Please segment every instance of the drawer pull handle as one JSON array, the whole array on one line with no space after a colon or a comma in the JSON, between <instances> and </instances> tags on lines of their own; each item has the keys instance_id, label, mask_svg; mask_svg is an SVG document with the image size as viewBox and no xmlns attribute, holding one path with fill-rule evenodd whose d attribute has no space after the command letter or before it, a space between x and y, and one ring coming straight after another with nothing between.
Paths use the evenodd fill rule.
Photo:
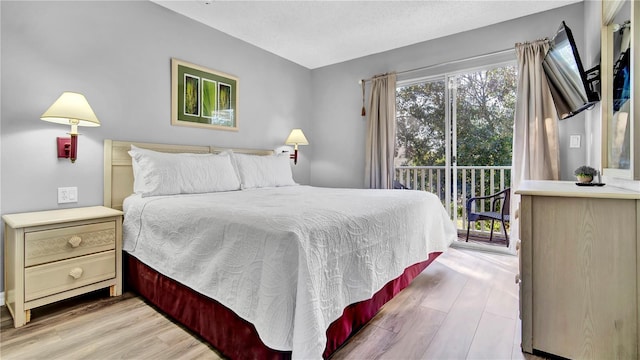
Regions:
<instances>
[{"instance_id":1,"label":"drawer pull handle","mask_svg":"<svg viewBox=\"0 0 640 360\"><path fill-rule=\"evenodd\" d=\"M521 275L517 274L515 276L515 283L518 284L521 282L520 276Z\"/></svg>"},{"instance_id":2,"label":"drawer pull handle","mask_svg":"<svg viewBox=\"0 0 640 360\"><path fill-rule=\"evenodd\" d=\"M82 238L79 236L76 235L72 236L68 242L69 243L71 247L75 248L79 246L82 241Z\"/></svg>"},{"instance_id":3,"label":"drawer pull handle","mask_svg":"<svg viewBox=\"0 0 640 360\"><path fill-rule=\"evenodd\" d=\"M69 276L73 277L74 279L78 279L82 276L83 272L83 269L78 267L79 268L75 268L70 271Z\"/></svg>"}]
</instances>

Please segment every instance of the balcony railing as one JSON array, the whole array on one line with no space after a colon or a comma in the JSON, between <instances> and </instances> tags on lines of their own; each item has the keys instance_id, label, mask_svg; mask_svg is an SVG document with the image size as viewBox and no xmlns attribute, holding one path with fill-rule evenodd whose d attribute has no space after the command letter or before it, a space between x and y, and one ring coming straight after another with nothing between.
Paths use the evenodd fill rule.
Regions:
<instances>
[{"instance_id":1,"label":"balcony railing","mask_svg":"<svg viewBox=\"0 0 640 360\"><path fill-rule=\"evenodd\" d=\"M458 229L466 231L467 227L466 200L471 197L484 196L492 194L510 186L511 178L511 166L454 166L448 176L445 166L397 166L395 170L396 179L410 189L428 191L438 195ZM472 223L471 230L481 234L490 232L490 221L482 221L477 224ZM478 210L483 209L488 212L491 206L489 201L479 200L476 205ZM499 222L494 229L494 235L502 233ZM450 178L451 184L450 189L446 185Z\"/></svg>"}]
</instances>

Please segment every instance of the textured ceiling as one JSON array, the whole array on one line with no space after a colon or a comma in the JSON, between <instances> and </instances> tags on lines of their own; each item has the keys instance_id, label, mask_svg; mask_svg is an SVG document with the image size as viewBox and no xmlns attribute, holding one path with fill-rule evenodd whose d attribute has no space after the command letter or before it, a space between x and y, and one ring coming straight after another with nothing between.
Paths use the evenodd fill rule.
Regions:
<instances>
[{"instance_id":1,"label":"textured ceiling","mask_svg":"<svg viewBox=\"0 0 640 360\"><path fill-rule=\"evenodd\" d=\"M462 1L455 0L399 1L249 1L198 0L164 1L150 0L160 5L198 21L227 34L311 69L333 64L376 53L493 24L582 1L578 0L514 0L508 1L486 0Z\"/></svg>"}]
</instances>

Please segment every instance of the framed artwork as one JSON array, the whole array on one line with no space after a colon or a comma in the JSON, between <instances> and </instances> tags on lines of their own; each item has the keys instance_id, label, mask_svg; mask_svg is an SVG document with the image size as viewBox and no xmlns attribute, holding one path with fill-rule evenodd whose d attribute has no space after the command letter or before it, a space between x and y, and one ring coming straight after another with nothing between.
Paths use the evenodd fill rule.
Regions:
<instances>
[{"instance_id":1,"label":"framed artwork","mask_svg":"<svg viewBox=\"0 0 640 360\"><path fill-rule=\"evenodd\" d=\"M171 118L172 125L199 127L238 131L238 115L237 111L238 99L238 78L233 76L173 58L171 60L172 75L171 88L172 95Z\"/></svg>"}]
</instances>

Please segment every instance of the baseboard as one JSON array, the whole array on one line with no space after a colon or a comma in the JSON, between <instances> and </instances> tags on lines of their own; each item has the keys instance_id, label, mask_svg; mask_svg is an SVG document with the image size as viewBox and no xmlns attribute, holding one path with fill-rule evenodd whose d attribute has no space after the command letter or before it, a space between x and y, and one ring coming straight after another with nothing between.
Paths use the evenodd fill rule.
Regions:
<instances>
[{"instance_id":1,"label":"baseboard","mask_svg":"<svg viewBox=\"0 0 640 360\"><path fill-rule=\"evenodd\" d=\"M5 294L4 292L0 292L0 306L4 306L5 304L5 298L4 294Z\"/></svg>"}]
</instances>

